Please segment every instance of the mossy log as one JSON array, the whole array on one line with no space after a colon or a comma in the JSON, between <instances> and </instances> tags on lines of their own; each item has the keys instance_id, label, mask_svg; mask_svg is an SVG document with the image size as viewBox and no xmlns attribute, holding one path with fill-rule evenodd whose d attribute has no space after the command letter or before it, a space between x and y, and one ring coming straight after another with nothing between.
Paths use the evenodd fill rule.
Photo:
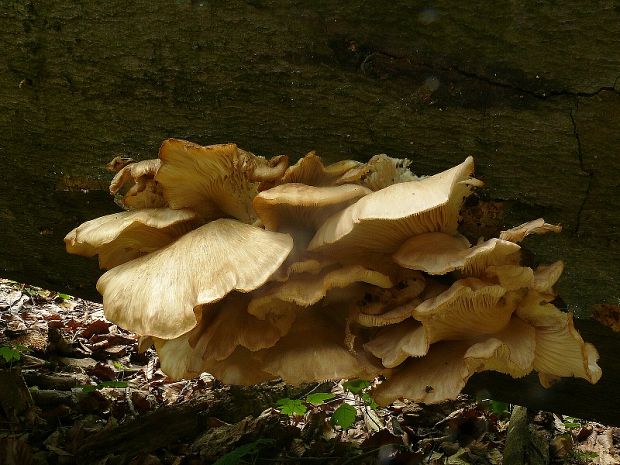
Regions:
<instances>
[{"instance_id":1,"label":"mossy log","mask_svg":"<svg viewBox=\"0 0 620 465\"><path fill-rule=\"evenodd\" d=\"M527 0L488 2L420 1L367 2L314 1L310 2L177 0L173 2L3 0L0 10L0 155L4 174L0 189L0 276L95 298L96 262L65 255L62 237L78 223L116 210L107 192L106 162L119 152L138 159L154 157L163 138L180 137L203 143L233 142L260 155L290 154L294 159L312 148L329 160L348 158L365 160L378 152L412 159L414 172L427 175L460 162L470 153L476 157L477 175L487 183L478 206L493 206L483 226L496 230L542 216L565 227L561 236L528 239L525 245L541 263L564 259L568 267L558 289L568 309L581 318L584 336L599 346L606 374L597 387L575 383L575 395L583 396L593 416L620 418L620 399L602 393L620 379L618 364L611 359L620 347L620 339L588 319L593 304L618 304L620 293L620 164L615 160L620 150L620 9L611 2L545 4ZM565 398L557 408L575 408Z\"/></svg>"}]
</instances>

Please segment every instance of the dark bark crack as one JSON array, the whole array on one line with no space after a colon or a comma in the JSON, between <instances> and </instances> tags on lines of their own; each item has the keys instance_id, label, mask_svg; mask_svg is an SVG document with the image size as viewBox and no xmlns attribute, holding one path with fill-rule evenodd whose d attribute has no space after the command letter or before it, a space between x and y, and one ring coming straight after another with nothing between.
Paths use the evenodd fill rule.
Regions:
<instances>
[{"instance_id":1,"label":"dark bark crack","mask_svg":"<svg viewBox=\"0 0 620 465\"><path fill-rule=\"evenodd\" d=\"M579 105L579 99L576 97L575 103L575 107L570 111L570 118L572 123L573 131L576 140L578 157L581 171L588 177L586 191L583 199L578 209L574 232L577 235L579 235L582 219L582 214L590 196L594 174L592 170L586 169L584 162L581 142L578 130L578 128L575 116Z\"/></svg>"},{"instance_id":2,"label":"dark bark crack","mask_svg":"<svg viewBox=\"0 0 620 465\"><path fill-rule=\"evenodd\" d=\"M620 95L620 91L615 87L620 77L619 75L611 85L603 86L592 92L576 92L566 89L542 91L537 91L506 82L494 80L487 76L481 75L461 69L455 66L438 66L426 63L418 63L414 65L434 70L444 72L454 72L466 78L478 80L485 83L490 86L506 89L527 95L537 99L543 100L554 97L590 98L606 91L615 93ZM410 60L409 56L401 56L378 50L376 50L369 53L363 60L360 66L360 70L365 74L365 67L368 61L374 56L380 55L388 59L397 60ZM414 62L409 62L412 66Z\"/></svg>"}]
</instances>

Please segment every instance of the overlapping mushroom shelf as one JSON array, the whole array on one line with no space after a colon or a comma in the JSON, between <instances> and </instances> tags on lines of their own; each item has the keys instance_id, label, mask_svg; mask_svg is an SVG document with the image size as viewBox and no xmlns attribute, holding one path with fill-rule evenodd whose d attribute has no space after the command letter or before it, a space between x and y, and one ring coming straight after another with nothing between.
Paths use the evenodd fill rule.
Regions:
<instances>
[{"instance_id":1,"label":"overlapping mushroom shelf","mask_svg":"<svg viewBox=\"0 0 620 465\"><path fill-rule=\"evenodd\" d=\"M563 262L531 268L521 264L519 241L530 234L560 231L540 218L473 245L458 232L459 214L465 198L482 183L473 177L473 159L431 177L417 178L409 169L409 162L379 154L366 163L347 160L327 166L312 152L290 167L286 156L263 159L230 144L205 147L172 138L162 144L158 159L114 166L120 169L109 187L127 211L87 221L65 237L68 252L89 256L98 255L100 266L106 270L97 283L108 319L142 336L142 347L156 346L163 372L174 378L192 377L206 370L226 383L251 384L278 377L292 383L329 379L384 376L373 395L382 405L402 397L429 403L455 398L473 373L492 369L518 378L535 370L546 387L560 377L576 376L595 384L601 376L596 349L577 334L570 315L555 308L553 287L563 271Z\"/></svg>"}]
</instances>

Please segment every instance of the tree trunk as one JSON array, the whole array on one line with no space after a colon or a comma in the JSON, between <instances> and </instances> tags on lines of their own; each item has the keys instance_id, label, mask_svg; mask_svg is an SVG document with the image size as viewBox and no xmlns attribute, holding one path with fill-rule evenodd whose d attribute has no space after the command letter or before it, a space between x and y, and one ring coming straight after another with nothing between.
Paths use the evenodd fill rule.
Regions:
<instances>
[{"instance_id":1,"label":"tree trunk","mask_svg":"<svg viewBox=\"0 0 620 465\"><path fill-rule=\"evenodd\" d=\"M82 221L117 210L107 192L106 162L119 152L139 159L155 157L161 140L174 136L205 144L231 141L260 155L290 154L294 159L312 148L329 160L346 158L367 159L378 152L412 159L414 172L427 175L462 161L470 153L476 157L477 175L487 183L481 198L493 207L489 230L511 226L539 216L565 226L561 236L530 239L524 244L542 263L563 259L568 267L558 289L569 309L586 319L593 303L617 304L620 297L620 166L614 158L620 151L620 81L620 10L610 2L546 4L524 0L474 3L439 0L430 8L427 2L342 2L331 0L308 2L178 0L174 2L132 1L4 0L0 9L0 134L0 156L5 170L0 189L0 275L92 298L98 272L95 261L66 255L61 238ZM582 324L585 338L598 343L606 373L598 387L575 384L578 391L618 417L620 401L600 395L608 382L620 380L612 358L620 343L596 324Z\"/></svg>"}]
</instances>

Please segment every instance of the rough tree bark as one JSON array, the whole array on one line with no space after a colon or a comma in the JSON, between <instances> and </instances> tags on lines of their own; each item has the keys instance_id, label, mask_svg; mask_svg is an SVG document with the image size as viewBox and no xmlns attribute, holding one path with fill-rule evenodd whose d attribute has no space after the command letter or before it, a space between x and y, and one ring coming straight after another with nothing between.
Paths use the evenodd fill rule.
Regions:
<instances>
[{"instance_id":1,"label":"rough tree bark","mask_svg":"<svg viewBox=\"0 0 620 465\"><path fill-rule=\"evenodd\" d=\"M4 175L0 187L0 275L92 298L98 273L95 262L65 255L61 238L81 221L115 211L105 188L109 177L102 166L118 152L141 158L155 157L160 140L173 136L207 144L232 141L260 155L286 153L296 157L313 148L328 159L353 158L363 160L382 152L412 159L415 172L426 175L461 161L470 153L476 156L478 176L488 184L481 197L493 209L486 226L497 229L541 216L565 226L561 236L528 240L525 244L541 262L564 258L568 269L558 289L569 309L585 319L594 303L618 304L620 296L620 167L615 158L620 149L620 10L612 1L545 3L523 0L473 3L450 1L341 2L326 0L311 2L177 0L173 2L132 1L4 0L0 8L0 153ZM569 383L604 415L619 417L620 402L608 396L620 374L612 358L620 345L618 337L586 319L581 322L586 337L599 345L606 376L597 387Z\"/></svg>"}]
</instances>

